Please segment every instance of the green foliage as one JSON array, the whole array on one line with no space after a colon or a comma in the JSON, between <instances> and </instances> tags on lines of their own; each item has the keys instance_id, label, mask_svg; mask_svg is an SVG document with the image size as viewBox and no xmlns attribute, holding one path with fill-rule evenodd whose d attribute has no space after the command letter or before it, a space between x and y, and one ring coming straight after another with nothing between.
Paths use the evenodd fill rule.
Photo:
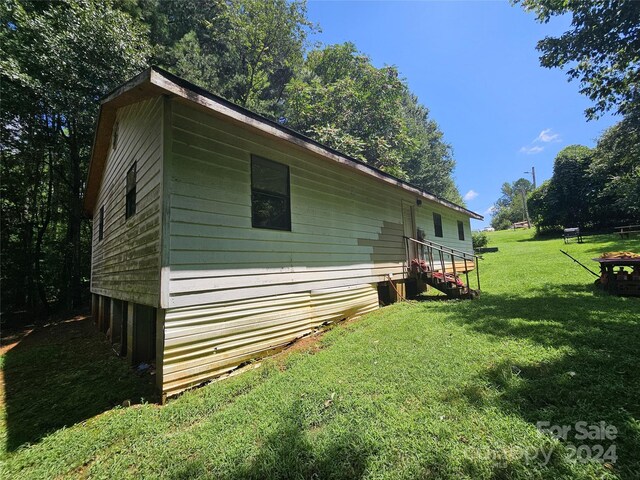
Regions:
<instances>
[{"instance_id":1,"label":"green foliage","mask_svg":"<svg viewBox=\"0 0 640 480\"><path fill-rule=\"evenodd\" d=\"M605 131L599 140L595 149L593 160L588 173L590 177L594 192L592 197L594 214L599 222L610 221L639 223L640 217L640 122L636 122L631 116L627 118Z\"/></svg>"},{"instance_id":2,"label":"green foliage","mask_svg":"<svg viewBox=\"0 0 640 480\"><path fill-rule=\"evenodd\" d=\"M357 50L354 44L344 43L310 51L303 67L287 86L284 118L287 125L375 167L407 180L424 189L455 202L463 202L451 178L454 165L450 146L443 141L443 136L436 123L429 117L428 110L410 93L406 84L399 76L396 67L375 68L368 57Z\"/></svg>"},{"instance_id":3,"label":"green foliage","mask_svg":"<svg viewBox=\"0 0 640 480\"><path fill-rule=\"evenodd\" d=\"M533 241L530 231L490 232L491 244L499 247L499 254L485 256L481 269L483 292L478 301L404 302L371 313L358 320L337 326L312 345L267 361L240 375L187 392L163 406L119 407L123 399L138 400L144 393L123 365L116 366L106 347L79 338L62 354L57 344L43 351L63 357L54 379L66 381L64 388L38 388L37 366L49 375L50 365L32 350L5 353L5 388L22 387L34 393L30 397L17 388L6 415L0 415L14 443L32 441L6 454L3 466L4 478L322 478L345 479L363 478L512 479L636 479L640 466L639 393L640 325L633 317L639 299L609 296L592 289L592 276L558 252L563 240ZM535 428L539 420L555 425L607 422L619 429L615 443L619 459L612 465L571 458L568 444L603 445L603 440L553 440ZM586 265L597 251L640 250L638 239L622 241L608 234L569 245L570 253ZM548 465L541 461L541 447L553 453ZM67 398L85 400L80 409Z\"/></svg>"},{"instance_id":4,"label":"green foliage","mask_svg":"<svg viewBox=\"0 0 640 480\"><path fill-rule=\"evenodd\" d=\"M565 227L586 226L592 222L592 187L589 176L589 170L592 159L592 150L579 144L564 148L555 158L552 178L535 192L532 207L532 214L537 218L537 225L541 228Z\"/></svg>"},{"instance_id":5,"label":"green foliage","mask_svg":"<svg viewBox=\"0 0 640 480\"><path fill-rule=\"evenodd\" d=\"M82 191L86 174L99 98L146 65L149 52L146 27L115 7L108 1L69 0L49 3L12 0L3 2L0 8L1 21L0 40L3 46L2 68L3 102L0 117L2 128L2 245L2 307L34 308L38 303L47 308L50 301L58 301L68 307L77 306L81 300L82 285L89 274L89 229L81 214Z\"/></svg>"},{"instance_id":6,"label":"green foliage","mask_svg":"<svg viewBox=\"0 0 640 480\"><path fill-rule=\"evenodd\" d=\"M532 217L539 230L552 230L564 227L577 226L596 228L603 228L623 224L636 223L640 215L640 142L637 128L624 121L605 131L594 150L581 146L571 146L562 150L555 159L552 179L542 184L530 197L529 204Z\"/></svg>"},{"instance_id":7,"label":"green foliage","mask_svg":"<svg viewBox=\"0 0 640 480\"><path fill-rule=\"evenodd\" d=\"M155 8L142 8L142 14L152 26L151 39L157 41L155 62L180 76L237 103L276 119L281 113L285 86L302 64L307 35L315 30L315 26L306 19L306 3L299 1L274 0L270 1L254 0L232 1L214 0L206 2L191 0L176 2L172 0L159 0Z\"/></svg>"},{"instance_id":8,"label":"green foliage","mask_svg":"<svg viewBox=\"0 0 640 480\"><path fill-rule=\"evenodd\" d=\"M320 139L335 148L347 146L351 151L345 152L374 166L401 177L405 176L401 160L400 151L408 141L399 117L404 87L395 68L389 67L378 69L372 65L369 58L356 51L354 44L343 44L309 52L302 75L295 78L287 87L287 100L284 114L288 126L307 134L319 133Z\"/></svg>"},{"instance_id":9,"label":"green foliage","mask_svg":"<svg viewBox=\"0 0 640 480\"><path fill-rule=\"evenodd\" d=\"M483 248L487 246L489 242L489 238L485 232L473 232L472 235L472 241L473 249L475 250L481 248Z\"/></svg>"},{"instance_id":10,"label":"green foliage","mask_svg":"<svg viewBox=\"0 0 640 480\"><path fill-rule=\"evenodd\" d=\"M523 200L533 188L531 181L521 178L512 183L505 182L501 188L501 197L496 201L492 215L491 226L497 230L503 230L511 227L513 223L517 222L526 221L526 214Z\"/></svg>"},{"instance_id":11,"label":"green foliage","mask_svg":"<svg viewBox=\"0 0 640 480\"><path fill-rule=\"evenodd\" d=\"M542 54L540 61L543 67L551 67L568 68L567 73L571 80L578 79L581 85L581 92L589 97L595 104L585 112L588 118L595 118L609 110L625 115L640 109L640 91L637 86L640 75L640 58L638 54L640 47L640 2L633 0L608 1L604 0L591 1L577 0L512 0L516 3L521 3L526 10L535 12L538 22L547 23L553 16L572 15L571 29L557 37L547 37L539 42L537 48Z\"/></svg>"}]
</instances>

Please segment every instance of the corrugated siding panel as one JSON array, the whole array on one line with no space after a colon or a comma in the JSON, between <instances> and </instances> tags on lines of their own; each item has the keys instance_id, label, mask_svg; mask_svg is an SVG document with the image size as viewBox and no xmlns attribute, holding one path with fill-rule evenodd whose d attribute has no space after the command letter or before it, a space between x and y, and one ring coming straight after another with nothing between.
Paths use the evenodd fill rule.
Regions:
<instances>
[{"instance_id":1,"label":"corrugated siding panel","mask_svg":"<svg viewBox=\"0 0 640 480\"><path fill-rule=\"evenodd\" d=\"M323 323L358 316L378 308L377 291L375 285L359 285L350 287L308 291L261 298L251 298L200 306L168 309L165 316L165 344L163 369L164 381L163 393L171 395L233 369L242 363L272 349L282 346L308 333L315 327Z\"/></svg>"},{"instance_id":2,"label":"corrugated siding panel","mask_svg":"<svg viewBox=\"0 0 640 480\"><path fill-rule=\"evenodd\" d=\"M158 98L123 107L117 113L118 136L116 149L110 148L94 214L92 244L92 266L91 291L102 295L157 307L159 302L160 272L160 198L162 147L162 98ZM137 162L137 206L135 215L125 220L126 173L134 162ZM98 239L99 212L103 205L105 212L103 241Z\"/></svg>"}]
</instances>

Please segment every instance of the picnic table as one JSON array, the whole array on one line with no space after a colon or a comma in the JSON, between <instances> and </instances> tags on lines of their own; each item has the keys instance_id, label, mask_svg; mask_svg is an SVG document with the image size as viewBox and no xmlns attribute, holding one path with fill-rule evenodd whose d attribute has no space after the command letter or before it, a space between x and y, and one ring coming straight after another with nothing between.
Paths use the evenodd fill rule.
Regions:
<instances>
[{"instance_id":1,"label":"picnic table","mask_svg":"<svg viewBox=\"0 0 640 480\"><path fill-rule=\"evenodd\" d=\"M594 258L593 260L599 262L601 275L599 281L599 286L609 292L617 295L634 296L640 296L640 258L624 257L601 258ZM624 267L630 267L629 270ZM618 271L614 270L618 267Z\"/></svg>"},{"instance_id":2,"label":"picnic table","mask_svg":"<svg viewBox=\"0 0 640 480\"><path fill-rule=\"evenodd\" d=\"M622 226L614 227L615 233L619 234L621 238L629 238L630 234L635 233L640 233L640 225L625 225L627 226Z\"/></svg>"}]
</instances>

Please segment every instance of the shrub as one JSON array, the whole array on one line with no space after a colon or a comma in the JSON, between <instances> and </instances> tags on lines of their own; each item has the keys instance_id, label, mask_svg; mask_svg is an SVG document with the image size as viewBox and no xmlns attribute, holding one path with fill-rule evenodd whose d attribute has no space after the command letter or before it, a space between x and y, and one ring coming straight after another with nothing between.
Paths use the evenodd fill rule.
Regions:
<instances>
[{"instance_id":1,"label":"shrub","mask_svg":"<svg viewBox=\"0 0 640 480\"><path fill-rule=\"evenodd\" d=\"M472 235L472 239L473 249L476 250L476 249L485 247L488 245L489 241L488 237L487 237L486 233L482 232L473 232Z\"/></svg>"}]
</instances>

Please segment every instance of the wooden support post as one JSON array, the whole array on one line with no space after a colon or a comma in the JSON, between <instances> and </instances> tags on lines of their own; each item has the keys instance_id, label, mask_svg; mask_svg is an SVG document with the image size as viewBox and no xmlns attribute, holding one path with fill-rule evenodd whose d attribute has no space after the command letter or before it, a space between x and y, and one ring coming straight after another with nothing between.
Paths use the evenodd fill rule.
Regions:
<instances>
[{"instance_id":1,"label":"wooden support post","mask_svg":"<svg viewBox=\"0 0 640 480\"><path fill-rule=\"evenodd\" d=\"M105 312L104 309L105 297L101 295L99 296L98 305L98 310L97 321L96 323L99 331L103 331L103 327L105 320L104 316Z\"/></svg>"},{"instance_id":2,"label":"wooden support post","mask_svg":"<svg viewBox=\"0 0 640 480\"><path fill-rule=\"evenodd\" d=\"M128 302L127 305L128 310L127 315L127 346L126 350L127 360L129 364L133 365L134 361L133 351L134 349L134 325L135 317L134 319L135 304L132 302Z\"/></svg>"},{"instance_id":3,"label":"wooden support post","mask_svg":"<svg viewBox=\"0 0 640 480\"><path fill-rule=\"evenodd\" d=\"M124 317L123 306L123 302L119 300L112 299L111 309L110 328L110 335L109 339L112 344L114 341L118 341L122 338L123 330L123 321ZM118 350L117 354L122 354L119 348Z\"/></svg>"},{"instance_id":4,"label":"wooden support post","mask_svg":"<svg viewBox=\"0 0 640 480\"><path fill-rule=\"evenodd\" d=\"M99 295L95 294L91 294L92 299L91 312L92 320L96 325L98 321L99 307Z\"/></svg>"}]
</instances>

